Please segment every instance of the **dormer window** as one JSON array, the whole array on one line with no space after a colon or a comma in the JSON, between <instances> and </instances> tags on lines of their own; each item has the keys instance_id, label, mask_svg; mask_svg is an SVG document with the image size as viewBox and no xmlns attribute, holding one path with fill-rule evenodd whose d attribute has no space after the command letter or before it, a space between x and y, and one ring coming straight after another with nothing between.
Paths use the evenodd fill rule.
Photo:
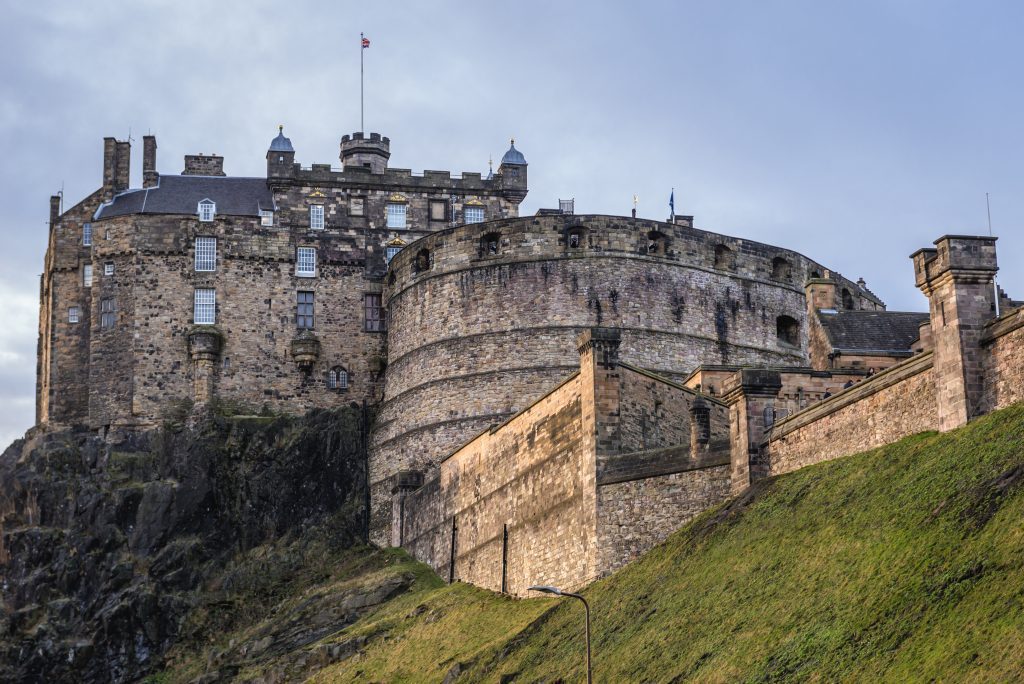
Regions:
<instances>
[{"instance_id":1,"label":"dormer window","mask_svg":"<svg viewBox=\"0 0 1024 684\"><path fill-rule=\"evenodd\" d=\"M198 203L198 216L200 221L209 222L214 220L215 210L215 204L212 200L204 199Z\"/></svg>"}]
</instances>

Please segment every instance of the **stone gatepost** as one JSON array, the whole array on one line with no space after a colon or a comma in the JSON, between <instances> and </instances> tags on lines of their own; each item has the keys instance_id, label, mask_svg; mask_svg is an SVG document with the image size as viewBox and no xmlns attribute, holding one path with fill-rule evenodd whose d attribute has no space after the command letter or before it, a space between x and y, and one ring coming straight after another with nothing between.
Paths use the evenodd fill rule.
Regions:
<instances>
[{"instance_id":1,"label":"stone gatepost","mask_svg":"<svg viewBox=\"0 0 1024 684\"><path fill-rule=\"evenodd\" d=\"M780 372L763 369L741 369L723 384L723 400L729 405L731 457L731 474L732 490L734 494L742 492L754 481L770 475L770 463L761 452L760 445L766 432L774 418L774 404L782 385Z\"/></svg>"},{"instance_id":2,"label":"stone gatepost","mask_svg":"<svg viewBox=\"0 0 1024 684\"><path fill-rule=\"evenodd\" d=\"M995 317L995 298L993 282L997 268L995 238L976 236L944 236L935 241L936 248L923 248L911 255L914 265L916 286L929 298L931 338L934 350L933 372L935 379L938 423L939 431L947 431L961 426L979 414L982 391L982 351L980 343L985 324Z\"/></svg>"},{"instance_id":3,"label":"stone gatepost","mask_svg":"<svg viewBox=\"0 0 1024 684\"><path fill-rule=\"evenodd\" d=\"M193 399L196 404L206 404L214 395L215 391L214 386L216 369L223 341L223 336L219 329L212 326L195 326L188 335L189 350L193 365Z\"/></svg>"}]
</instances>

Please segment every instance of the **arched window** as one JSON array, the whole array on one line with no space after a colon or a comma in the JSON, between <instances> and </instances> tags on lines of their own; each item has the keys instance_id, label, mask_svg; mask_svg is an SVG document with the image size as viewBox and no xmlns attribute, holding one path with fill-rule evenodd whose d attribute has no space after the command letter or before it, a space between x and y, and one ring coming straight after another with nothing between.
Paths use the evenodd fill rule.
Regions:
<instances>
[{"instance_id":1,"label":"arched window","mask_svg":"<svg viewBox=\"0 0 1024 684\"><path fill-rule=\"evenodd\" d=\"M732 250L724 244L716 244L714 250L714 268L721 270L732 271L735 267L735 260Z\"/></svg>"},{"instance_id":2,"label":"arched window","mask_svg":"<svg viewBox=\"0 0 1024 684\"><path fill-rule=\"evenodd\" d=\"M347 390L349 383L349 378L348 373L342 366L337 366L330 369L327 376L327 388L331 390Z\"/></svg>"},{"instance_id":3,"label":"arched window","mask_svg":"<svg viewBox=\"0 0 1024 684\"><path fill-rule=\"evenodd\" d=\"M499 233L487 233L481 238L480 249L480 256L496 255L500 252L500 243L501 237Z\"/></svg>"},{"instance_id":4,"label":"arched window","mask_svg":"<svg viewBox=\"0 0 1024 684\"><path fill-rule=\"evenodd\" d=\"M791 278L791 266L789 261L782 257L775 257L772 262L772 278L776 280L787 281Z\"/></svg>"},{"instance_id":5,"label":"arched window","mask_svg":"<svg viewBox=\"0 0 1024 684\"><path fill-rule=\"evenodd\" d=\"M783 344L795 347L799 345L799 335L800 329L798 321L791 317L786 315L777 316L777 341Z\"/></svg>"},{"instance_id":6,"label":"arched window","mask_svg":"<svg viewBox=\"0 0 1024 684\"><path fill-rule=\"evenodd\" d=\"M429 249L423 248L418 251L415 262L415 272L424 272L430 270L431 266L431 261Z\"/></svg>"},{"instance_id":7,"label":"arched window","mask_svg":"<svg viewBox=\"0 0 1024 684\"><path fill-rule=\"evenodd\" d=\"M661 254L663 255L667 253L667 241L665 235L658 231L651 231L647 233L646 246L646 253L651 254Z\"/></svg>"},{"instance_id":8,"label":"arched window","mask_svg":"<svg viewBox=\"0 0 1024 684\"><path fill-rule=\"evenodd\" d=\"M841 294L843 308L847 310L851 310L855 309L855 302L852 294L847 288L843 288Z\"/></svg>"}]
</instances>

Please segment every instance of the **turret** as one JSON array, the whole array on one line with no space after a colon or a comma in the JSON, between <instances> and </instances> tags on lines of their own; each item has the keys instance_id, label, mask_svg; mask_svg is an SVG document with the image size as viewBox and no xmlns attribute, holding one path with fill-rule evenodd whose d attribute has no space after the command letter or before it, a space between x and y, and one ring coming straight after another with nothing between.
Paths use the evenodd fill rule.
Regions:
<instances>
[{"instance_id":1,"label":"turret","mask_svg":"<svg viewBox=\"0 0 1024 684\"><path fill-rule=\"evenodd\" d=\"M383 137L378 133L371 133L367 139L362 132L357 132L350 135L343 135L340 144L340 160L344 169L360 167L369 169L371 173L380 174L384 173L390 156L390 141L388 137Z\"/></svg>"},{"instance_id":2,"label":"turret","mask_svg":"<svg viewBox=\"0 0 1024 684\"><path fill-rule=\"evenodd\" d=\"M281 178L294 176L294 164L295 152L290 140L283 135L283 125L279 125L279 135L272 140L267 153L267 178Z\"/></svg>"},{"instance_id":3,"label":"turret","mask_svg":"<svg viewBox=\"0 0 1024 684\"><path fill-rule=\"evenodd\" d=\"M514 147L514 139L512 139L508 150L502 158L499 170L502 180L503 195L509 201L517 205L524 200L528 192L527 181L527 163L523 154Z\"/></svg>"}]
</instances>

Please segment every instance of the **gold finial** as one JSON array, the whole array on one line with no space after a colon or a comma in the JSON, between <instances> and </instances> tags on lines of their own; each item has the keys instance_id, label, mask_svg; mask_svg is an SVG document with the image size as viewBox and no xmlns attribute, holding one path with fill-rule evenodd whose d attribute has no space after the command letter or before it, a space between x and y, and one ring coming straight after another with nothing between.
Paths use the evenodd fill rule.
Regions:
<instances>
[{"instance_id":1,"label":"gold finial","mask_svg":"<svg viewBox=\"0 0 1024 684\"><path fill-rule=\"evenodd\" d=\"M513 146L514 146L514 138L513 136L510 140L510 145Z\"/></svg>"}]
</instances>

